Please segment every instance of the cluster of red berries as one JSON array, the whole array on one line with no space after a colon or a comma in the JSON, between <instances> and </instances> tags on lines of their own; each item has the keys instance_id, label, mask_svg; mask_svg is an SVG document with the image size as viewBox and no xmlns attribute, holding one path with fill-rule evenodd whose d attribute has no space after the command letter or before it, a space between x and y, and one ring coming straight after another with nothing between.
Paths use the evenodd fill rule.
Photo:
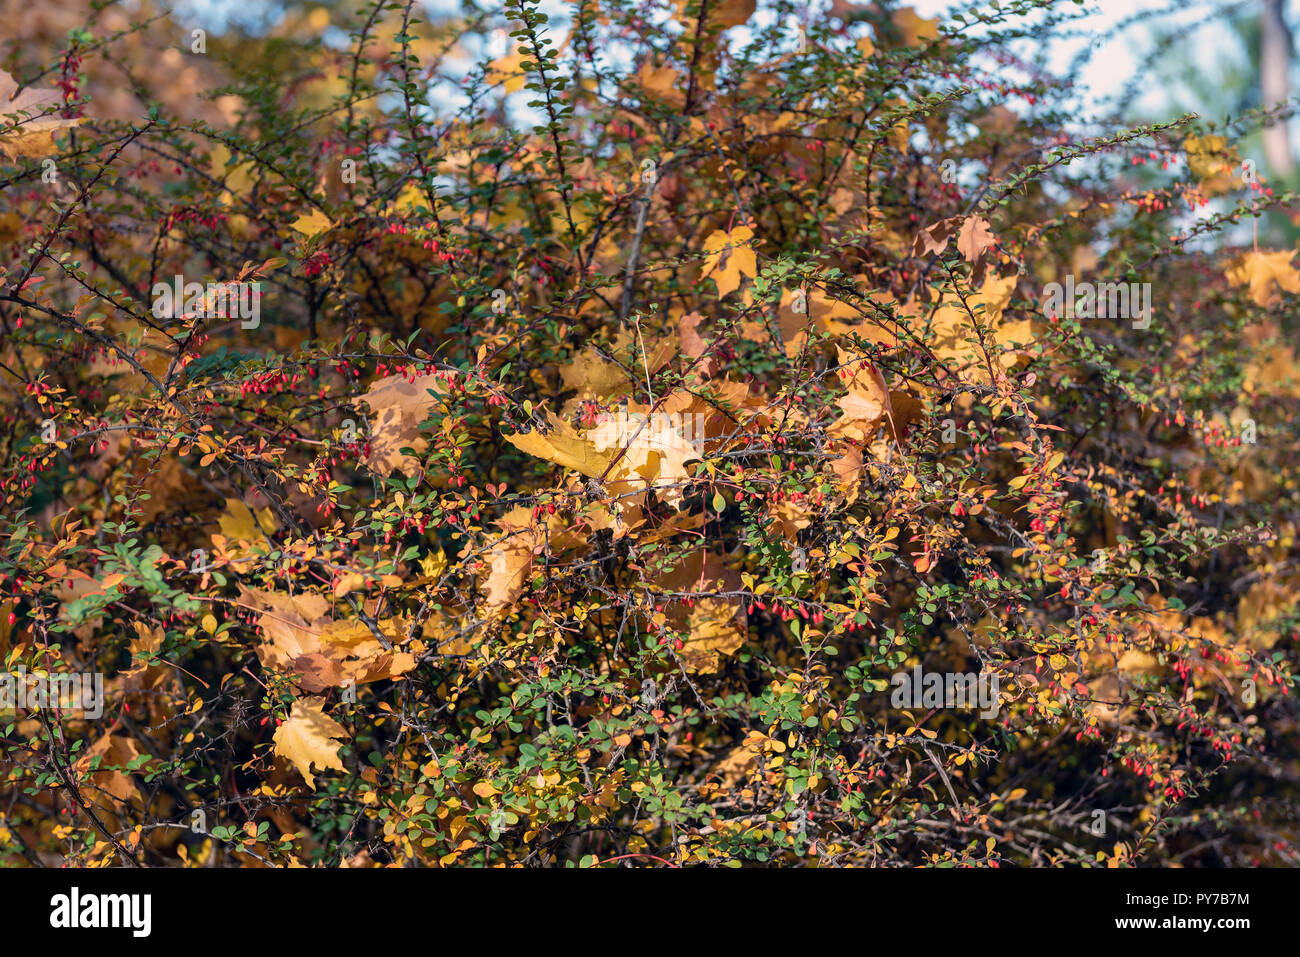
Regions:
<instances>
[{"instance_id":1,"label":"cluster of red berries","mask_svg":"<svg viewBox=\"0 0 1300 957\"><path fill-rule=\"evenodd\" d=\"M162 220L160 226L160 232L167 233L176 225L186 223L192 223L213 231L220 224L228 221L228 215L223 213L210 213L206 214L198 210L186 209L180 209L169 212Z\"/></svg>"},{"instance_id":2,"label":"cluster of red berries","mask_svg":"<svg viewBox=\"0 0 1300 957\"><path fill-rule=\"evenodd\" d=\"M250 394L262 395L283 392L296 386L301 379L301 373L290 374L282 370L274 370L269 372L255 375L241 382L240 387L241 397L246 397Z\"/></svg>"},{"instance_id":3,"label":"cluster of red berries","mask_svg":"<svg viewBox=\"0 0 1300 957\"><path fill-rule=\"evenodd\" d=\"M320 250L303 261L303 267L304 273L307 278L313 278L319 275L332 264L331 256L327 250Z\"/></svg>"},{"instance_id":4,"label":"cluster of red berries","mask_svg":"<svg viewBox=\"0 0 1300 957\"><path fill-rule=\"evenodd\" d=\"M80 107L73 105L78 96L80 85L83 79L79 72L81 63L81 56L70 50L64 57L59 80L55 84L62 91L64 106L62 113L65 118L72 118L79 117L82 112Z\"/></svg>"}]
</instances>

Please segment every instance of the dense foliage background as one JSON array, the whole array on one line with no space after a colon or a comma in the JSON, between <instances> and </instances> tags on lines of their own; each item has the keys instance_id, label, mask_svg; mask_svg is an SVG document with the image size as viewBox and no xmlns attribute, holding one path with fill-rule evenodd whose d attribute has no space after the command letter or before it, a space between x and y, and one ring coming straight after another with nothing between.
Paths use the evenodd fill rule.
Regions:
<instances>
[{"instance_id":1,"label":"dense foliage background","mask_svg":"<svg viewBox=\"0 0 1300 957\"><path fill-rule=\"evenodd\" d=\"M1073 25L1075 3L1011 0L932 21L903 6L709 0L580 0L546 14L531 0L430 18L413 2L258 8L220 34L142 3L6 3L0 178L0 653L8 671L105 674L104 716L41 709L0 716L0 861L17 866L509 865L1296 864L1299 444L1294 195L1237 147L1291 107L1136 124L1133 116L1082 117L1064 104L1076 79L1023 54ZM894 706L891 676L915 669L997 676L998 710ZM1149 282L1150 320L1072 315L1048 307L1048 283ZM191 283L260 282L257 320L153 307L176 275Z\"/></svg>"}]
</instances>

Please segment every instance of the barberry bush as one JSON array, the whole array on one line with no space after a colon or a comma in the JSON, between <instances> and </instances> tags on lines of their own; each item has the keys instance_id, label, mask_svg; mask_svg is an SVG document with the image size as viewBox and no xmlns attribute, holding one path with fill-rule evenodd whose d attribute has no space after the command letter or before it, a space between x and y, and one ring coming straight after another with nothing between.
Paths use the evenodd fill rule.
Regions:
<instances>
[{"instance_id":1,"label":"barberry bush","mask_svg":"<svg viewBox=\"0 0 1300 957\"><path fill-rule=\"evenodd\" d=\"M516 0L432 18L411 0L299 7L216 32L146 4L54 2L11 12L0 81L0 657L20 697L0 717L0 859L9 864L111 866L1279 865L1296 863L1300 399L1291 193L1256 169L1238 145L1287 108L1218 122L1193 114L1166 121L1072 108L1076 80L1025 53L1073 25L1076 4L1029 0L973 5L934 21L896 4L810 6L785 0ZM34 702L30 689L74 674L103 679L98 700Z\"/></svg>"}]
</instances>

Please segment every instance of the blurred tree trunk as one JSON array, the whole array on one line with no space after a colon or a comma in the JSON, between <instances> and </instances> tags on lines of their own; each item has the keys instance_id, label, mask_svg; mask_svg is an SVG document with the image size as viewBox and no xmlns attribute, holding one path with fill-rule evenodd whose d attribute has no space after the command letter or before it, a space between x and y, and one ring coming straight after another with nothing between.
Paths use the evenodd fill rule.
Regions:
<instances>
[{"instance_id":1,"label":"blurred tree trunk","mask_svg":"<svg viewBox=\"0 0 1300 957\"><path fill-rule=\"evenodd\" d=\"M1288 99L1291 40L1283 15L1284 0L1262 0L1260 47L1260 83L1261 103L1266 109ZM1264 129L1263 138L1266 158L1272 172L1284 178L1291 175L1295 164L1290 142L1288 122L1284 119Z\"/></svg>"}]
</instances>

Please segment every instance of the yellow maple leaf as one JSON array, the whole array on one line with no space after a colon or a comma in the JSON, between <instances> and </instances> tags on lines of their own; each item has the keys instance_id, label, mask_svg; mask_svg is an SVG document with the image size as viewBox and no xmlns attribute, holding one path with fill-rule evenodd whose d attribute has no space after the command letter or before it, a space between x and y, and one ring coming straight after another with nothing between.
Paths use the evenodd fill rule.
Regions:
<instances>
[{"instance_id":1,"label":"yellow maple leaf","mask_svg":"<svg viewBox=\"0 0 1300 957\"><path fill-rule=\"evenodd\" d=\"M319 210L315 210L308 214L301 215L291 224L293 229L303 234L309 239L332 228L334 223L326 214Z\"/></svg>"},{"instance_id":2,"label":"yellow maple leaf","mask_svg":"<svg viewBox=\"0 0 1300 957\"><path fill-rule=\"evenodd\" d=\"M962 223L961 217L949 217L922 229L915 237L912 246L912 255L920 257L944 252L954 233Z\"/></svg>"},{"instance_id":3,"label":"yellow maple leaf","mask_svg":"<svg viewBox=\"0 0 1300 957\"><path fill-rule=\"evenodd\" d=\"M1293 293L1300 292L1300 274L1290 263L1296 252L1283 250L1274 252L1254 251L1246 254L1226 271L1226 276L1232 287L1249 284L1251 297L1256 304L1262 307L1272 306L1281 298L1277 288Z\"/></svg>"},{"instance_id":4,"label":"yellow maple leaf","mask_svg":"<svg viewBox=\"0 0 1300 957\"><path fill-rule=\"evenodd\" d=\"M492 545L489 554L487 573L483 581L484 609L489 615L509 611L525 590L535 555L545 549L553 556L582 545L587 541L587 533L575 529L564 519L557 515L535 515L530 506L518 506L508 512L494 523L503 533ZM452 634L443 634L448 645L458 643Z\"/></svg>"},{"instance_id":5,"label":"yellow maple leaf","mask_svg":"<svg viewBox=\"0 0 1300 957\"><path fill-rule=\"evenodd\" d=\"M679 317L677 321L677 330L679 342L679 349L682 355L693 359L697 359L705 355L709 345L697 329L704 318L699 312L690 312ZM716 370L716 363L706 363L710 368L702 374L707 376ZM700 368L698 364L692 368Z\"/></svg>"},{"instance_id":6,"label":"yellow maple leaf","mask_svg":"<svg viewBox=\"0 0 1300 957\"><path fill-rule=\"evenodd\" d=\"M240 587L241 601L261 611L258 624L267 640L266 647L258 652L264 663L273 667L290 664L293 658L320 651L320 629L317 622L329 613L330 603L321 596L308 592L296 596L278 592Z\"/></svg>"},{"instance_id":7,"label":"yellow maple leaf","mask_svg":"<svg viewBox=\"0 0 1300 957\"><path fill-rule=\"evenodd\" d=\"M711 773L718 775L728 787L735 787L760 768L759 759L760 750L744 744L732 749L727 755L713 766Z\"/></svg>"},{"instance_id":8,"label":"yellow maple leaf","mask_svg":"<svg viewBox=\"0 0 1300 957\"><path fill-rule=\"evenodd\" d=\"M294 702L290 717L277 728L273 736L275 754L288 760L299 770L309 787L315 790L315 779L311 770L313 765L320 769L345 770L337 754L347 737L346 729L323 713L323 699L301 699Z\"/></svg>"},{"instance_id":9,"label":"yellow maple leaf","mask_svg":"<svg viewBox=\"0 0 1300 957\"><path fill-rule=\"evenodd\" d=\"M524 55L516 51L507 54L491 62L487 67L486 80L493 85L502 84L508 94L522 89L525 83L526 75L521 66L525 59Z\"/></svg>"},{"instance_id":10,"label":"yellow maple leaf","mask_svg":"<svg viewBox=\"0 0 1300 957\"><path fill-rule=\"evenodd\" d=\"M837 347L842 375L849 375L847 392L836 400L843 413L832 429L833 433L859 441L866 441L886 419L890 412L890 397L887 385L879 370L863 356Z\"/></svg>"},{"instance_id":11,"label":"yellow maple leaf","mask_svg":"<svg viewBox=\"0 0 1300 957\"><path fill-rule=\"evenodd\" d=\"M81 118L64 118L51 111L62 104L62 93L59 89L29 87L18 93L18 84L9 73L0 69L0 147L11 159L44 157L56 152L57 148L53 140L54 132L81 123Z\"/></svg>"},{"instance_id":12,"label":"yellow maple leaf","mask_svg":"<svg viewBox=\"0 0 1300 957\"><path fill-rule=\"evenodd\" d=\"M418 454L427 448L427 442L420 435L419 426L437 399L429 390L440 394L446 390L446 384L435 375L419 376L412 383L400 374L373 382L367 392L353 401L365 403L372 410L370 453L366 459L367 466L386 476L397 470L408 476L414 475L419 467L418 459L400 450L409 447Z\"/></svg>"},{"instance_id":13,"label":"yellow maple leaf","mask_svg":"<svg viewBox=\"0 0 1300 957\"><path fill-rule=\"evenodd\" d=\"M89 780L82 785L81 796L90 805L109 812L120 811L120 807L115 810L114 803L127 804L140 793L130 773L121 769L139 757L140 752L133 738L123 735L114 734L110 731L85 750L74 766L79 777L89 775ZM96 756L100 759L99 770L92 770L91 765Z\"/></svg>"},{"instance_id":14,"label":"yellow maple leaf","mask_svg":"<svg viewBox=\"0 0 1300 957\"><path fill-rule=\"evenodd\" d=\"M1015 363L1018 353L1014 346L1029 344L1033 338L1030 320L1004 321L1002 317L1016 287L1018 277L1014 275L1006 278L989 277L976 294L967 296L964 304L955 292L945 295L931 320L929 343L934 353L957 371L968 371L973 380L988 385L988 360L1005 369ZM976 334L975 322L984 333L982 337ZM986 361L985 347L989 354Z\"/></svg>"},{"instance_id":15,"label":"yellow maple leaf","mask_svg":"<svg viewBox=\"0 0 1300 957\"><path fill-rule=\"evenodd\" d=\"M224 206L236 206L239 202L239 197L248 195L254 189L256 168L251 161L231 165L232 152L223 144L215 144L209 156L209 168L213 177L225 186L220 198Z\"/></svg>"},{"instance_id":16,"label":"yellow maple leaf","mask_svg":"<svg viewBox=\"0 0 1300 957\"><path fill-rule=\"evenodd\" d=\"M495 523L502 529L503 537L491 548L488 573L483 588L486 609L490 613L508 610L523 593L528 575L532 567L534 549L543 539L542 531L529 507L520 506L505 514Z\"/></svg>"},{"instance_id":17,"label":"yellow maple leaf","mask_svg":"<svg viewBox=\"0 0 1300 957\"><path fill-rule=\"evenodd\" d=\"M24 234L24 221L15 213L11 211L0 215L0 245L7 245L18 240Z\"/></svg>"},{"instance_id":18,"label":"yellow maple leaf","mask_svg":"<svg viewBox=\"0 0 1300 957\"><path fill-rule=\"evenodd\" d=\"M419 562L422 574L429 579L436 582L440 579L447 569L447 558L442 549L434 545L434 549L420 558Z\"/></svg>"},{"instance_id":19,"label":"yellow maple leaf","mask_svg":"<svg viewBox=\"0 0 1300 957\"><path fill-rule=\"evenodd\" d=\"M1200 137L1190 136L1182 142L1191 173L1198 179L1201 192L1207 196L1214 196L1230 190L1235 186L1234 178L1240 158L1235 146L1230 146L1224 137L1209 135Z\"/></svg>"},{"instance_id":20,"label":"yellow maple leaf","mask_svg":"<svg viewBox=\"0 0 1300 957\"><path fill-rule=\"evenodd\" d=\"M860 484L865 473L862 449L856 444L846 444L842 453L830 463L836 483L848 503L852 503L858 498Z\"/></svg>"},{"instance_id":21,"label":"yellow maple leaf","mask_svg":"<svg viewBox=\"0 0 1300 957\"><path fill-rule=\"evenodd\" d=\"M939 19L927 19L919 16L914 7L904 7L894 11L891 18L894 25L902 35L904 43L908 46L917 47L938 37Z\"/></svg>"},{"instance_id":22,"label":"yellow maple leaf","mask_svg":"<svg viewBox=\"0 0 1300 957\"><path fill-rule=\"evenodd\" d=\"M565 389L593 395L600 398L605 398L626 393L631 387L627 372L617 364L605 358L594 350L588 349L575 356L573 361L561 367L560 372Z\"/></svg>"},{"instance_id":23,"label":"yellow maple leaf","mask_svg":"<svg viewBox=\"0 0 1300 957\"><path fill-rule=\"evenodd\" d=\"M265 544L267 533L275 531L278 525L270 508L263 508L255 515L243 501L235 498L227 498L225 512L217 518L222 535L231 543L245 542L255 544Z\"/></svg>"},{"instance_id":24,"label":"yellow maple leaf","mask_svg":"<svg viewBox=\"0 0 1300 957\"><path fill-rule=\"evenodd\" d=\"M545 433L538 431L504 436L507 441L526 453L594 478L602 475L609 469L610 457L597 451L594 445L575 430L565 421L546 409L546 415L551 431Z\"/></svg>"},{"instance_id":25,"label":"yellow maple leaf","mask_svg":"<svg viewBox=\"0 0 1300 957\"><path fill-rule=\"evenodd\" d=\"M770 522L770 528L782 535L792 546L798 543L798 532L812 524L812 512L808 501L796 502L788 498L784 498L778 502L767 505L767 512Z\"/></svg>"},{"instance_id":26,"label":"yellow maple leaf","mask_svg":"<svg viewBox=\"0 0 1300 957\"><path fill-rule=\"evenodd\" d=\"M610 478L615 480L614 488L654 488L659 498L676 508L682 504L684 487L690 481L685 462L702 457L701 453L686 437L683 431L684 422L679 416L635 406L629 407L629 415L606 418L588 433L595 449L609 455L612 462L618 451L622 452L610 471Z\"/></svg>"},{"instance_id":27,"label":"yellow maple leaf","mask_svg":"<svg viewBox=\"0 0 1300 957\"><path fill-rule=\"evenodd\" d=\"M240 587L241 601L260 612L257 622L265 640L255 649L264 668L288 675L306 691L314 693L349 684L363 684L399 675L415 668L414 656L406 653L385 648L367 625L359 620L330 620L331 602L322 595L306 592L290 595L279 592ZM394 647L407 639L409 623L395 617L377 622L377 629Z\"/></svg>"},{"instance_id":28,"label":"yellow maple leaf","mask_svg":"<svg viewBox=\"0 0 1300 957\"><path fill-rule=\"evenodd\" d=\"M685 86L681 84L678 72L670 66L656 66L648 62L637 72L637 77L642 87L654 96L671 104L679 104L684 103L686 92Z\"/></svg>"},{"instance_id":29,"label":"yellow maple leaf","mask_svg":"<svg viewBox=\"0 0 1300 957\"><path fill-rule=\"evenodd\" d=\"M701 599L691 613L689 621L690 635L679 655L688 671L707 674L718 672L724 657L732 655L742 647L746 637L738 603L710 597Z\"/></svg>"},{"instance_id":30,"label":"yellow maple leaf","mask_svg":"<svg viewBox=\"0 0 1300 957\"><path fill-rule=\"evenodd\" d=\"M958 249L962 256L970 263L974 263L996 242L996 238L992 232L989 223L981 217L973 216L966 218L962 223L958 241Z\"/></svg>"},{"instance_id":31,"label":"yellow maple leaf","mask_svg":"<svg viewBox=\"0 0 1300 957\"><path fill-rule=\"evenodd\" d=\"M1300 366L1293 348L1279 345L1269 351L1266 355L1258 357L1245 368L1243 379L1243 390L1251 393L1276 391L1300 398Z\"/></svg>"},{"instance_id":32,"label":"yellow maple leaf","mask_svg":"<svg viewBox=\"0 0 1300 957\"><path fill-rule=\"evenodd\" d=\"M753 231L747 227L739 226L730 231L716 230L705 240L706 264L701 276L706 277L712 275L717 285L718 296L724 296L738 288L742 275L752 278L757 275L756 257L752 248L746 245L753 237Z\"/></svg>"}]
</instances>

